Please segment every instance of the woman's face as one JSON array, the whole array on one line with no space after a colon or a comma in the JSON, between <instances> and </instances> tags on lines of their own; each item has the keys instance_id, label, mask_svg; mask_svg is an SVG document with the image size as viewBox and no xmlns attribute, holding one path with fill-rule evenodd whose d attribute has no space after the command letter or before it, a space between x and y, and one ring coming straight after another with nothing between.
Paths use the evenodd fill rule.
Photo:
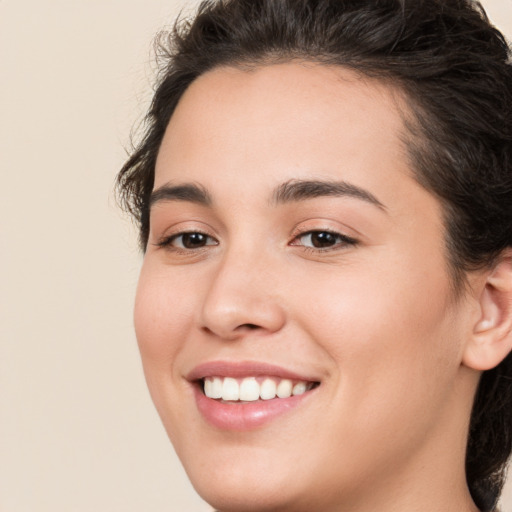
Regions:
<instances>
[{"instance_id":1,"label":"woman's face","mask_svg":"<svg viewBox=\"0 0 512 512\"><path fill-rule=\"evenodd\" d=\"M403 141L405 134L397 93L379 82L364 80L349 71L310 64L290 63L245 70L219 68L202 76L188 88L171 119L158 156L150 222L149 242L140 278L135 309L136 330L149 389L167 431L195 487L206 500L222 510L337 510L334 505L369 500L368 487L378 500L380 488L402 488L463 472L464 436L473 391L461 363L463 346L474 311L467 303L453 299L445 252L443 229L439 202L415 182Z\"/></svg>"}]
</instances>

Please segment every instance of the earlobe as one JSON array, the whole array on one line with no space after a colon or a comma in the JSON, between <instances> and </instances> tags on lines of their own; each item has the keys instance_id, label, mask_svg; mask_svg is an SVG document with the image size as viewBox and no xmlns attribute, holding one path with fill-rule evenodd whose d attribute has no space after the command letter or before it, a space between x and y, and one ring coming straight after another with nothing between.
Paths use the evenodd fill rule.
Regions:
<instances>
[{"instance_id":1,"label":"earlobe","mask_svg":"<svg viewBox=\"0 0 512 512\"><path fill-rule=\"evenodd\" d=\"M512 350L512 250L505 252L493 269L489 271L481 289L479 299L480 315L473 328L470 339L466 345L463 357L463 364L468 367L480 371L488 370L498 365Z\"/></svg>"}]
</instances>

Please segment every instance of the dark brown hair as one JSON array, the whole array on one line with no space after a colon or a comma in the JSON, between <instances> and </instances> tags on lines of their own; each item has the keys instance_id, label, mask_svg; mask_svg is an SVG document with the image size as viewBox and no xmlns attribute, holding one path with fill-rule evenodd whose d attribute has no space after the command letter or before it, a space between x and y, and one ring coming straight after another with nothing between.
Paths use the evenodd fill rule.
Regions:
<instances>
[{"instance_id":1,"label":"dark brown hair","mask_svg":"<svg viewBox=\"0 0 512 512\"><path fill-rule=\"evenodd\" d=\"M217 66L254 66L299 59L350 68L370 77L391 82L405 93L414 119L408 125L407 146L417 181L441 201L445 218L447 254L456 290L460 289L467 271L492 264L505 249L512 246L512 68L509 48L503 37L489 22L480 3L463 0L212 0L203 2L193 20L177 22L172 33L159 36L157 47L161 72L147 119L145 134L118 175L118 191L123 204L139 223L141 248L145 250L149 231L149 198L153 187L155 162L164 133L175 108L185 90L200 75ZM512 449L512 358L510 354L500 365L482 376L472 412L466 459L467 482L474 501L483 512L489 512L496 506L504 481L506 463Z\"/></svg>"}]
</instances>

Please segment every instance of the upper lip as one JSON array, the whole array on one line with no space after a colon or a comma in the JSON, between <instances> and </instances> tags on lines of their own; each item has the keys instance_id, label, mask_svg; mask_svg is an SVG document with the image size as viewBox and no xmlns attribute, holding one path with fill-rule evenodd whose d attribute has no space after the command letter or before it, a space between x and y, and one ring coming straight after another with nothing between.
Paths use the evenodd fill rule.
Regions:
<instances>
[{"instance_id":1,"label":"upper lip","mask_svg":"<svg viewBox=\"0 0 512 512\"><path fill-rule=\"evenodd\" d=\"M253 361L241 361L237 362L229 361L211 361L200 364L191 370L186 376L187 380L191 381L195 381L209 377L231 377L238 378L264 376L274 376L283 379L314 382L318 382L320 380L310 375L306 375L269 363Z\"/></svg>"}]
</instances>

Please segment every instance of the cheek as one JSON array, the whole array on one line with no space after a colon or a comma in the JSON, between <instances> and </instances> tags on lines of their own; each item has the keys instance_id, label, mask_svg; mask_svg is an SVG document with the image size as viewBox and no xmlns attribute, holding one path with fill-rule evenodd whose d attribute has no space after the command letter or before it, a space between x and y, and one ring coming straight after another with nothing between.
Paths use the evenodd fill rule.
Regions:
<instances>
[{"instance_id":1,"label":"cheek","mask_svg":"<svg viewBox=\"0 0 512 512\"><path fill-rule=\"evenodd\" d=\"M192 294L186 295L187 288L180 284L168 268L161 269L153 266L151 262L145 262L142 268L137 289L134 312L135 330L141 356L146 382L153 401L171 440L175 439L177 430L182 423L186 412L183 408L183 396L191 400L190 391L185 385L178 361L185 346L190 332L193 308L191 302Z\"/></svg>"},{"instance_id":2,"label":"cheek","mask_svg":"<svg viewBox=\"0 0 512 512\"><path fill-rule=\"evenodd\" d=\"M135 330L144 367L146 374L158 371L169 371L176 356L185 342L187 329L190 323L192 306L184 288L173 277L172 271L155 269L150 263L145 262L142 268L137 289L134 312Z\"/></svg>"},{"instance_id":3,"label":"cheek","mask_svg":"<svg viewBox=\"0 0 512 512\"><path fill-rule=\"evenodd\" d=\"M454 379L460 364L460 347L456 316L449 304L450 291L449 282L441 266L433 265L429 273L406 271L406 262L402 261L380 261L380 267L359 272L349 270L337 274L332 272L324 277L317 275L302 282L302 287L292 294L296 308L296 316L313 339L323 346L339 373L339 396L351 402L346 405L366 417L385 411L385 405L400 407L400 403L409 396L411 409L422 409L427 401L435 408L442 399L443 392L450 386L450 380Z\"/></svg>"}]
</instances>

